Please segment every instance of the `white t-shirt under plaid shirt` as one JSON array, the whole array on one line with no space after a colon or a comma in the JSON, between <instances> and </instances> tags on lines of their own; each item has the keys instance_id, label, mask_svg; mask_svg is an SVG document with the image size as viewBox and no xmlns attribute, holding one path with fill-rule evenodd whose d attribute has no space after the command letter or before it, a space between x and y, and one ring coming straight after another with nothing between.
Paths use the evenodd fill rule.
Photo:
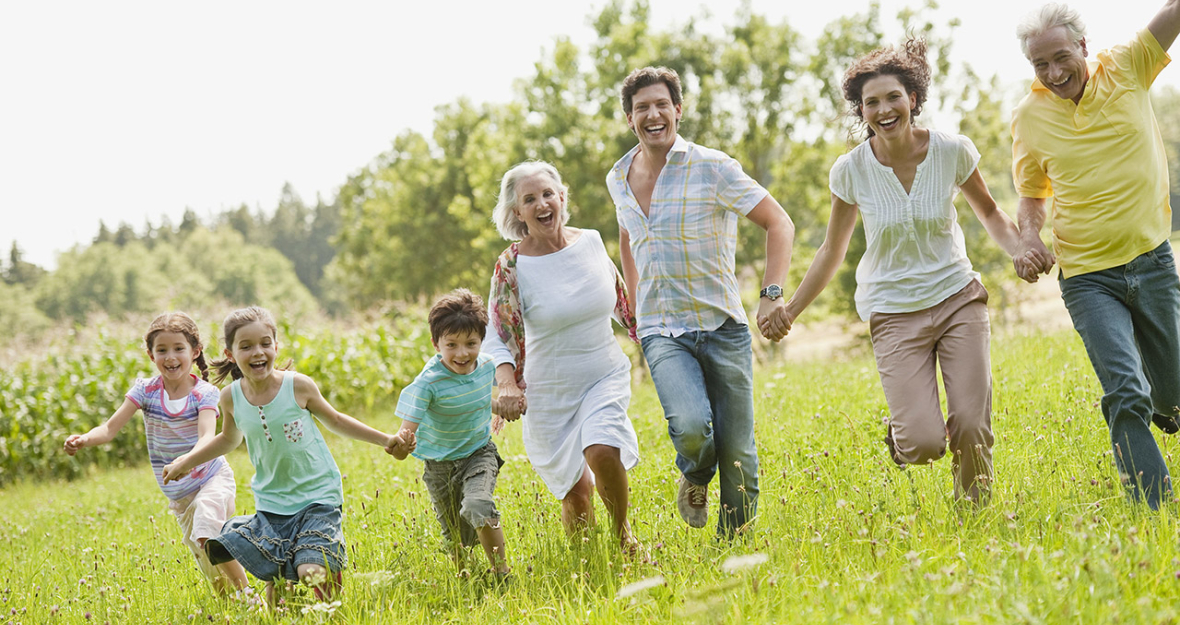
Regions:
<instances>
[{"instance_id":1,"label":"white t-shirt under plaid shirt","mask_svg":"<svg viewBox=\"0 0 1180 625\"><path fill-rule=\"evenodd\" d=\"M618 161L606 178L614 202L619 226L627 231L639 276L637 303L638 336L678 336L689 331L713 331L729 318L748 324L735 274L735 255L739 217L747 215L769 193L743 171L738 161L719 151L699 146L677 136L653 190L648 216L644 215L626 179L639 145Z\"/></svg>"}]
</instances>

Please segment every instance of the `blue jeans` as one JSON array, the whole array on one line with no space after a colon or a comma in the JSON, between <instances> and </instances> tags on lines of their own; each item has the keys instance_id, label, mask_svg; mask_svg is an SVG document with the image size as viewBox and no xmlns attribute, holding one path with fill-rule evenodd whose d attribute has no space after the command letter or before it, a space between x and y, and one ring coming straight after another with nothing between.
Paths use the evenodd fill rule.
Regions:
<instances>
[{"instance_id":1,"label":"blue jeans","mask_svg":"<svg viewBox=\"0 0 1180 625\"><path fill-rule=\"evenodd\" d=\"M254 514L234 517L225 523L219 536L206 541L205 550L214 565L236 560L256 578L266 581L299 581L298 566L305 564L318 564L338 573L347 566L347 548L342 531L342 508L333 505L312 503L292 515L287 515L258 511Z\"/></svg>"},{"instance_id":2,"label":"blue jeans","mask_svg":"<svg viewBox=\"0 0 1180 625\"><path fill-rule=\"evenodd\" d=\"M1144 499L1153 510L1172 495L1169 472L1150 428L1154 413L1174 418L1180 409L1180 284L1170 244L1165 242L1157 248L1137 257L1125 265L1059 280L1062 297L1083 342L1104 392L1101 407L1110 432L1117 469L1132 500Z\"/></svg>"},{"instance_id":3,"label":"blue jeans","mask_svg":"<svg viewBox=\"0 0 1180 625\"><path fill-rule=\"evenodd\" d=\"M687 332L678 337L648 336L642 338L642 347L668 423L669 434L677 453L676 464L689 482L699 485L708 485L716 473L720 475L721 506L718 521L718 533L728 537L755 517L758 497L758 461L754 433L751 338L747 326L730 319L716 330Z\"/></svg>"}]
</instances>

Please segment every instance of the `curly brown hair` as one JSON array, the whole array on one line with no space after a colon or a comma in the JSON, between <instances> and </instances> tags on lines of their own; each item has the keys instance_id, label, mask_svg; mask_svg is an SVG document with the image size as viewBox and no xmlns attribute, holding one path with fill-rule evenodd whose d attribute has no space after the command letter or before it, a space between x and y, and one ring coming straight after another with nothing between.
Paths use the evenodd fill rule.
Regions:
<instances>
[{"instance_id":1,"label":"curly brown hair","mask_svg":"<svg viewBox=\"0 0 1180 625\"><path fill-rule=\"evenodd\" d=\"M913 93L916 97L916 104L911 110L911 119L919 115L926 100L931 75L930 68L926 59L927 47L925 40L920 38L911 38L899 47L891 46L877 49L857 59L845 73L842 85L843 97L851 104L852 112L863 124L863 87L868 80L883 75L892 75L897 77L908 95ZM874 134L870 127L868 133L870 137Z\"/></svg>"}]
</instances>

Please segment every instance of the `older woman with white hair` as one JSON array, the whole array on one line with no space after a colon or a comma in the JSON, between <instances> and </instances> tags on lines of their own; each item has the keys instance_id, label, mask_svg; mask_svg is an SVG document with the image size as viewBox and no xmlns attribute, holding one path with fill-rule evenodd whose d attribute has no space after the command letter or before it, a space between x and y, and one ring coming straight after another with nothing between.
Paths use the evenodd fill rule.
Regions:
<instances>
[{"instance_id":1,"label":"older woman with white hair","mask_svg":"<svg viewBox=\"0 0 1180 625\"><path fill-rule=\"evenodd\" d=\"M496 360L499 414L510 422L524 415L522 436L530 462L552 493L562 501L562 521L571 536L593 523L592 491L596 488L613 522L614 535L625 552L635 553L639 547L627 520L629 500L627 471L638 463L638 441L627 414L630 397L630 363L615 338L611 324L612 316L635 337L635 321L629 307L624 281L608 256L598 231L568 227L567 191L556 168L546 162L524 162L505 173L493 219L503 238L514 241L497 261L491 286L489 332L483 349Z\"/></svg>"}]
</instances>

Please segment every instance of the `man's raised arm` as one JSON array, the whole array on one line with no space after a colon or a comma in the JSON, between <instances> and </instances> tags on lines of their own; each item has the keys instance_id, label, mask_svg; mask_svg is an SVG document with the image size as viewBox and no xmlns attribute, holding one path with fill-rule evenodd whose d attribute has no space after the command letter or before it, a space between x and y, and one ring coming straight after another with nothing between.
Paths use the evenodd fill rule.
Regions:
<instances>
[{"instance_id":1,"label":"man's raised arm","mask_svg":"<svg viewBox=\"0 0 1180 625\"><path fill-rule=\"evenodd\" d=\"M1180 0L1168 0L1163 7L1154 17L1148 25L1148 29L1158 42L1164 51L1168 50L1180 32Z\"/></svg>"}]
</instances>

